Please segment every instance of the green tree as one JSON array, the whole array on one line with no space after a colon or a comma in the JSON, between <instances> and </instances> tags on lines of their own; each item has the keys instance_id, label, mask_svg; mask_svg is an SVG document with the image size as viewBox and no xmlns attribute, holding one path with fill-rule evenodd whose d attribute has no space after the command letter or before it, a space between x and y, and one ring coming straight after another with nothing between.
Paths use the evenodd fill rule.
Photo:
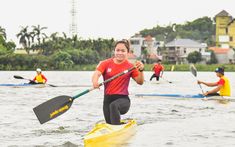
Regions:
<instances>
[{"instance_id":1,"label":"green tree","mask_svg":"<svg viewBox=\"0 0 235 147\"><path fill-rule=\"evenodd\" d=\"M19 43L22 44L22 45L28 54L29 54L30 49L31 45L32 36L33 34L29 32L28 31L28 26L24 27L21 27L21 28L20 32L16 35L17 37L18 39L19 37Z\"/></svg>"},{"instance_id":2,"label":"green tree","mask_svg":"<svg viewBox=\"0 0 235 147\"><path fill-rule=\"evenodd\" d=\"M6 36L5 29L1 27L0 28L0 55L9 54L9 53L13 53L14 50L16 46L15 43L10 41L11 42L7 42L6 40Z\"/></svg>"},{"instance_id":3,"label":"green tree","mask_svg":"<svg viewBox=\"0 0 235 147\"><path fill-rule=\"evenodd\" d=\"M54 63L54 67L57 69L71 69L74 63L73 62L71 59L71 55L66 52L60 51L56 53L52 56L52 63Z\"/></svg>"},{"instance_id":4,"label":"green tree","mask_svg":"<svg viewBox=\"0 0 235 147\"><path fill-rule=\"evenodd\" d=\"M184 24L169 24L168 26L164 27L157 25L158 26L151 28L153 29L145 29L141 31L140 32L141 35L144 36L150 35L156 38L156 40L159 40L167 42L171 41L176 38L190 38L188 39L198 40L202 42L206 42L209 45L213 45L214 43L213 38L212 38L215 33L215 24L213 24L213 20L211 18L207 17L201 17L203 18L199 18L191 22L187 22Z\"/></svg>"},{"instance_id":5,"label":"green tree","mask_svg":"<svg viewBox=\"0 0 235 147\"><path fill-rule=\"evenodd\" d=\"M200 52L195 51L193 52L188 54L187 59L189 63L194 63L194 64L201 61L202 60L202 56Z\"/></svg>"},{"instance_id":6,"label":"green tree","mask_svg":"<svg viewBox=\"0 0 235 147\"><path fill-rule=\"evenodd\" d=\"M211 58L209 62L207 63L210 64L217 64L218 62L217 58L216 57L214 52L212 50L211 53Z\"/></svg>"},{"instance_id":7,"label":"green tree","mask_svg":"<svg viewBox=\"0 0 235 147\"><path fill-rule=\"evenodd\" d=\"M2 38L6 40L6 30L2 27L0 25L0 36L4 37Z\"/></svg>"},{"instance_id":8,"label":"green tree","mask_svg":"<svg viewBox=\"0 0 235 147\"><path fill-rule=\"evenodd\" d=\"M42 27L39 25L35 26L31 26L33 27L33 34L37 37L37 41L38 45L40 45L42 40L44 40L45 37L46 39L47 35L41 31L43 31L44 30L48 28L46 27Z\"/></svg>"}]
</instances>

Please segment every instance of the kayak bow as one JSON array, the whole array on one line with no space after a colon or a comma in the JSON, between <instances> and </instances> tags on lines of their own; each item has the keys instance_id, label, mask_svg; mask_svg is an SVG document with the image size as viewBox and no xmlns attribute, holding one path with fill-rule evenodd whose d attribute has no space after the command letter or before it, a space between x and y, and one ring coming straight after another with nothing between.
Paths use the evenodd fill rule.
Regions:
<instances>
[{"instance_id":1,"label":"kayak bow","mask_svg":"<svg viewBox=\"0 0 235 147\"><path fill-rule=\"evenodd\" d=\"M94 128L86 135L84 137L84 143L85 147L108 147L118 145L120 145L126 142L129 138L135 134L137 125L135 120L124 120L125 124L119 125L112 125L105 123L100 123L96 124Z\"/></svg>"}]
</instances>

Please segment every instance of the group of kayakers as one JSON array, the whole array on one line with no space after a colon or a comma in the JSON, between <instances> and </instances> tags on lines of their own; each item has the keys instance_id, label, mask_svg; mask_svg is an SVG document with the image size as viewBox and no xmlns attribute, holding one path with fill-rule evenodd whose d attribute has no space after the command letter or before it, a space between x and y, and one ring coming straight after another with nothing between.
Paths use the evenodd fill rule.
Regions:
<instances>
[{"instance_id":1,"label":"group of kayakers","mask_svg":"<svg viewBox=\"0 0 235 147\"><path fill-rule=\"evenodd\" d=\"M104 81L112 77L117 74L133 67L134 65L135 69L111 81L104 84L104 90L103 111L105 121L109 124L117 125L121 124L121 119L120 115L127 113L130 107L130 101L128 88L131 77L137 84L142 85L144 82L144 64L140 61L136 61L134 64L128 61L128 54L130 50L130 45L128 40L122 39L124 40L117 41L114 47L114 56L111 58L102 61L97 65L96 69L93 74L92 78L93 88L99 88L100 86L98 82L100 77L102 76ZM215 71L217 76L219 77L219 82L209 83L198 80L198 84L203 84L207 86L214 86L217 87L213 89L202 94L206 96L213 95L230 96L230 84L228 78L224 76L224 68L218 67ZM154 74L150 77L150 82L155 76L157 81L163 76L164 67L161 63L161 60L158 60L156 64L154 64L153 68ZM38 68L36 71L37 73L36 77L31 81L38 83L46 83L47 81L46 77L42 73L41 69Z\"/></svg>"}]
</instances>

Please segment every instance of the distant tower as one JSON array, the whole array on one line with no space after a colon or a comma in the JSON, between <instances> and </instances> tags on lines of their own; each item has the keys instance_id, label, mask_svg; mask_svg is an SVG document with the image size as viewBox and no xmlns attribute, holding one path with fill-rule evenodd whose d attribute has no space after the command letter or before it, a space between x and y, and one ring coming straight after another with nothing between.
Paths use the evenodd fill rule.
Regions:
<instances>
[{"instance_id":1,"label":"distant tower","mask_svg":"<svg viewBox=\"0 0 235 147\"><path fill-rule=\"evenodd\" d=\"M76 11L77 5L77 0L71 0L72 4L72 7L70 13L71 11L71 20L70 29L69 27L70 31L69 29L71 37L77 35L78 32L77 27L77 9Z\"/></svg>"}]
</instances>

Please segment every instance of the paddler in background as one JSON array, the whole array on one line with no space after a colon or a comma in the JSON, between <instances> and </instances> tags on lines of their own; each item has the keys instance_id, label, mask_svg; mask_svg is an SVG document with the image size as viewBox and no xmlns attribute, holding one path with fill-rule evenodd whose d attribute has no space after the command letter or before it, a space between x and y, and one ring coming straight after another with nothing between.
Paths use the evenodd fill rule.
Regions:
<instances>
[{"instance_id":1,"label":"paddler in background","mask_svg":"<svg viewBox=\"0 0 235 147\"><path fill-rule=\"evenodd\" d=\"M128 89L130 78L133 78L137 84L142 85L144 81L144 76L143 72L144 68L144 64L140 61L136 61L134 65L128 61L127 57L128 53L130 50L130 45L128 40L120 40L122 41L117 41L114 46L114 57L102 61L98 64L96 69L92 77L92 81L94 89L95 88L99 88L99 84L98 81L101 75L102 75L104 80L106 80L115 75L134 66L137 68L133 70L132 71L113 80L105 84L104 85L104 92L103 111L106 122L106 123L115 125L119 125L121 124L121 120L120 115L123 114L127 113L130 107L130 102Z\"/></svg>"},{"instance_id":2,"label":"paddler in background","mask_svg":"<svg viewBox=\"0 0 235 147\"><path fill-rule=\"evenodd\" d=\"M45 84L47 82L47 78L42 74L42 70L39 68L37 68L36 71L37 74L32 81L28 82L31 84Z\"/></svg>"},{"instance_id":3,"label":"paddler in background","mask_svg":"<svg viewBox=\"0 0 235 147\"><path fill-rule=\"evenodd\" d=\"M160 58L157 62L157 63L154 64L152 68L152 71L154 71L154 74L151 76L150 81L152 81L152 78L156 77L156 81L159 81L159 77L162 77L163 75L164 67L161 63L161 61Z\"/></svg>"},{"instance_id":4,"label":"paddler in background","mask_svg":"<svg viewBox=\"0 0 235 147\"><path fill-rule=\"evenodd\" d=\"M217 87L213 89L204 93L205 96L213 96L217 95L224 96L229 96L231 95L230 84L229 79L228 78L224 76L224 68L220 67L218 67L217 69L216 67L215 73L216 71L216 76L220 78L218 82L211 83L205 82L198 80L198 84L203 84L210 87ZM220 93L217 93L218 92Z\"/></svg>"}]
</instances>

